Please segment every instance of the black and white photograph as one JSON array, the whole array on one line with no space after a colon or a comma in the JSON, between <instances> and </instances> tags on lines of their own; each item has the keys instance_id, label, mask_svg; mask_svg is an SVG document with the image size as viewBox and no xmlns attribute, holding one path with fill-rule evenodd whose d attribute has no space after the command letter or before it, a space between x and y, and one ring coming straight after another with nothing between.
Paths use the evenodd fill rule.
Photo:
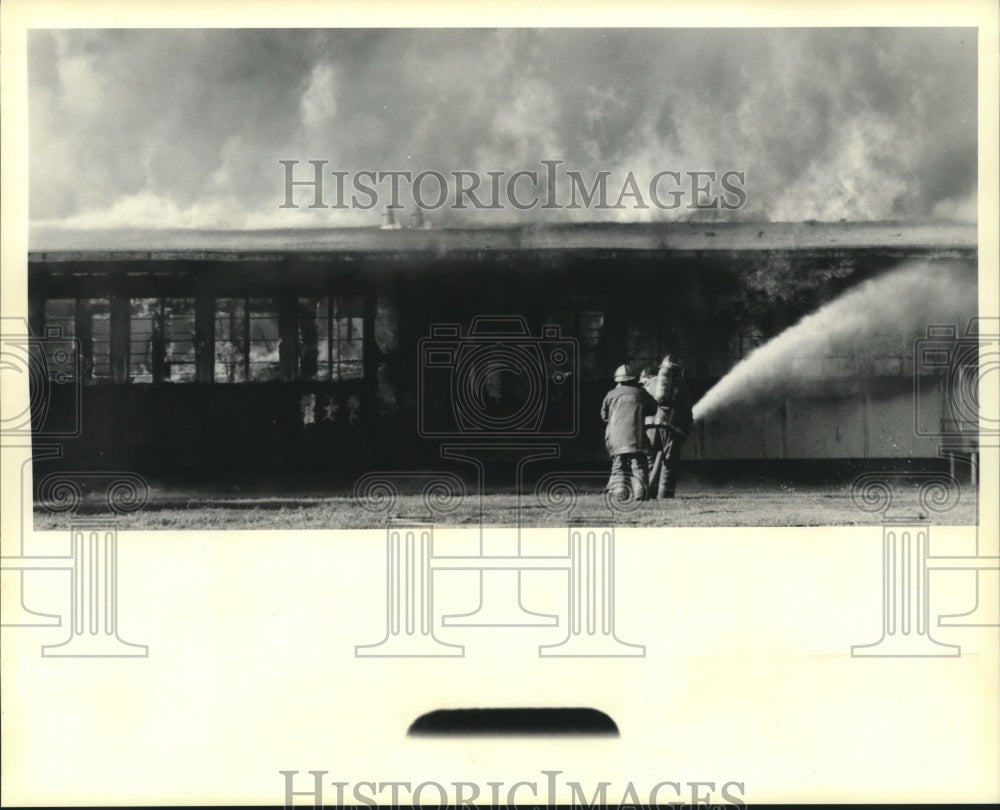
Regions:
<instances>
[{"instance_id":1,"label":"black and white photograph","mask_svg":"<svg viewBox=\"0 0 1000 810\"><path fill-rule=\"evenodd\" d=\"M1000 480L1000 322L996 237L996 10L973 0L952 6L875 4L870 17L824 5L639 4L462 9L456 4L290 5L289 14L255 3L245 21L224 3L187 8L5 3L2 365L4 792L16 804L209 804L511 806L519 804L745 806L756 802L987 801L999 797L996 741L1000 564L995 488Z\"/></svg>"},{"instance_id":2,"label":"black and white photograph","mask_svg":"<svg viewBox=\"0 0 1000 810\"><path fill-rule=\"evenodd\" d=\"M378 525L362 507L377 472L439 471L472 498L447 514L452 523L560 525L563 514L544 510L546 474L570 472L583 508L613 489L615 499L649 500L631 515L641 525L829 525L866 520L849 499L851 479L865 469L950 471L970 480L979 424L974 395L979 342L997 327L978 320L976 39L973 29L426 29L29 31L29 326L45 343L42 433L71 432L59 457L33 461L38 526L62 527L70 513L108 513L115 470L136 474L120 487L128 528L370 528ZM398 481L399 511L421 503L421 482ZM963 503L949 521L976 523L974 504Z\"/></svg>"}]
</instances>

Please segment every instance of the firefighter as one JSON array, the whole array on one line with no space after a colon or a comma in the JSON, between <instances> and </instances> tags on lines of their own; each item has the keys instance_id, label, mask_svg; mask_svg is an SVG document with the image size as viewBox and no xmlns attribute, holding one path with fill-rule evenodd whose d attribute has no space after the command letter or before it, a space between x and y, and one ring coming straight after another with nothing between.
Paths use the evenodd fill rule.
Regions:
<instances>
[{"instance_id":1,"label":"firefighter","mask_svg":"<svg viewBox=\"0 0 1000 810\"><path fill-rule=\"evenodd\" d=\"M678 464L683 443L689 434L693 423L692 409L684 378L684 367L676 357L668 354L664 358L658 370L648 369L643 374L646 388L653 396L658 405L655 415L646 419L649 452L653 459L649 487L649 496L663 499L675 497Z\"/></svg>"},{"instance_id":2,"label":"firefighter","mask_svg":"<svg viewBox=\"0 0 1000 810\"><path fill-rule=\"evenodd\" d=\"M645 433L647 438L646 447L648 465L651 472L654 468L655 457L662 444L658 441L658 433L655 427L659 412L650 416L646 416L644 421L646 428ZM655 400L657 376L657 366L645 366L640 373L639 383ZM650 497L654 497L655 493L652 489L649 493Z\"/></svg>"},{"instance_id":3,"label":"firefighter","mask_svg":"<svg viewBox=\"0 0 1000 810\"><path fill-rule=\"evenodd\" d=\"M605 436L607 450L612 459L611 477L608 486L611 493L623 501L631 497L637 500L646 500L648 486L648 464L644 427L645 417L655 414L657 407L656 402L650 394L638 384L636 378L627 365L622 365L615 370L614 381L618 384L606 396L601 407L601 418L607 425Z\"/></svg>"}]
</instances>

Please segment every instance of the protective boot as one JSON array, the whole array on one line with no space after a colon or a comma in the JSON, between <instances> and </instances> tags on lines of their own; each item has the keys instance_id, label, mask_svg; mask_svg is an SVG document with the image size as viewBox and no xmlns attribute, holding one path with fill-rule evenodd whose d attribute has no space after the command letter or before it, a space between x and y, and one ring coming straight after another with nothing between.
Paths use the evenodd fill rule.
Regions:
<instances>
[{"instance_id":1,"label":"protective boot","mask_svg":"<svg viewBox=\"0 0 1000 810\"><path fill-rule=\"evenodd\" d=\"M645 453L638 453L633 455L631 461L632 483L632 496L635 500L640 501L646 500L649 486L648 476L647 459Z\"/></svg>"}]
</instances>

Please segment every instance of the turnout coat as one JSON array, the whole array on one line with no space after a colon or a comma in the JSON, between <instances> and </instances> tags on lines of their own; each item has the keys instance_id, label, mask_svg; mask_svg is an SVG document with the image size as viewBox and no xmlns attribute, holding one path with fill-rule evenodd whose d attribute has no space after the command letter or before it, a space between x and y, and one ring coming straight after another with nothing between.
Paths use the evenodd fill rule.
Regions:
<instances>
[{"instance_id":1,"label":"turnout coat","mask_svg":"<svg viewBox=\"0 0 1000 810\"><path fill-rule=\"evenodd\" d=\"M657 403L645 389L636 384L621 383L606 395L601 407L601 417L607 424L605 440L609 455L614 456L624 454L645 452L645 418L657 413Z\"/></svg>"}]
</instances>

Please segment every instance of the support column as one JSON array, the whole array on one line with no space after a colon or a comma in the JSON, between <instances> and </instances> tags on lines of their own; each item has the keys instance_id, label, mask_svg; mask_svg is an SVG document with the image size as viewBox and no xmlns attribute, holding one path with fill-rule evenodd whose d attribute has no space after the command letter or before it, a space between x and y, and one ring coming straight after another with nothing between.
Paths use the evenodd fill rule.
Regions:
<instances>
[{"instance_id":1,"label":"support column","mask_svg":"<svg viewBox=\"0 0 1000 810\"><path fill-rule=\"evenodd\" d=\"M443 643L436 638L434 633L432 556L433 552L433 522L410 519L396 519L388 523L386 553L387 567L386 636L382 641L371 645L356 645L355 657L463 657L464 646Z\"/></svg>"},{"instance_id":2,"label":"support column","mask_svg":"<svg viewBox=\"0 0 1000 810\"><path fill-rule=\"evenodd\" d=\"M127 294L117 293L110 297L110 358L112 383L123 384L128 382L130 341L129 331L130 327L130 300Z\"/></svg>"},{"instance_id":3,"label":"support column","mask_svg":"<svg viewBox=\"0 0 1000 810\"><path fill-rule=\"evenodd\" d=\"M148 646L124 642L118 635L117 547L117 527L112 521L74 521L71 528L72 546L70 637L61 644L44 646L42 652L43 657L148 657Z\"/></svg>"},{"instance_id":4,"label":"support column","mask_svg":"<svg viewBox=\"0 0 1000 810\"><path fill-rule=\"evenodd\" d=\"M540 657L645 657L645 646L623 642L615 634L615 526L570 525L568 529L570 557L567 639L556 645L539 646Z\"/></svg>"},{"instance_id":5,"label":"support column","mask_svg":"<svg viewBox=\"0 0 1000 810\"><path fill-rule=\"evenodd\" d=\"M852 657L952 657L960 655L960 646L935 642L930 633L928 550L929 542L929 525L883 524L882 561L882 637L873 644L852 646Z\"/></svg>"},{"instance_id":6,"label":"support column","mask_svg":"<svg viewBox=\"0 0 1000 810\"><path fill-rule=\"evenodd\" d=\"M521 602L522 581L518 563L521 558L520 531L511 543L488 536L484 522L486 492L501 492L512 485L519 494L523 487L522 477L524 466L534 460L558 457L559 445L496 443L492 444L448 443L441 446L441 457L462 460L473 464L477 468L480 505L480 556L489 560L508 559L512 563L506 568L490 568L479 571L480 597L478 606L471 612L446 616L443 621L444 626L489 627L553 627L558 625L558 617L529 610ZM516 461L505 465L514 467L512 484L487 486L487 472L493 472L493 478L503 478L495 473L498 467L503 467L502 457L520 450Z\"/></svg>"},{"instance_id":7,"label":"support column","mask_svg":"<svg viewBox=\"0 0 1000 810\"><path fill-rule=\"evenodd\" d=\"M61 625L61 616L46 614L32 609L25 601L26 579L29 583L35 570L51 570L52 563L33 555L34 549L26 548L26 540L32 528L33 516L32 471L34 461L62 457L62 444L13 445L8 443L1 448L0 459L9 468L19 468L19 485L5 486L0 490L0 590L3 605L1 627L57 627ZM70 563L66 560L62 568L68 568Z\"/></svg>"},{"instance_id":8,"label":"support column","mask_svg":"<svg viewBox=\"0 0 1000 810\"><path fill-rule=\"evenodd\" d=\"M196 378L197 382L203 385L211 384L214 380L215 357L214 349L215 313L215 299L210 293L199 290L196 298L195 309L195 330L194 339Z\"/></svg>"},{"instance_id":9,"label":"support column","mask_svg":"<svg viewBox=\"0 0 1000 810\"><path fill-rule=\"evenodd\" d=\"M942 615L937 619L940 627L995 627L1000 626L1000 574L996 563L1000 555L1000 546L996 546L996 535L988 530L984 535L983 528L996 521L992 515L984 513L984 509L996 509L994 504L979 498L980 445L957 444L940 446L938 454L947 456L951 470L961 465L968 465L969 488L975 500L976 556L968 560L967 576L972 580L972 607L963 613ZM939 563L931 556L930 567L938 567ZM986 445L987 452L998 449L994 446ZM994 482L985 486L996 486Z\"/></svg>"}]
</instances>

